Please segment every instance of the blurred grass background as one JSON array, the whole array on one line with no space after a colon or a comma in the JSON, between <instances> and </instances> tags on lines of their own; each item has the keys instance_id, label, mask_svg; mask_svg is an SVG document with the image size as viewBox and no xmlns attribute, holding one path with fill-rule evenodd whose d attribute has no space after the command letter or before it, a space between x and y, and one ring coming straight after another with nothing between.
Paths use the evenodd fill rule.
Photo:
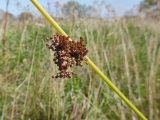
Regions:
<instances>
[{"instance_id":1,"label":"blurred grass background","mask_svg":"<svg viewBox=\"0 0 160 120\"><path fill-rule=\"evenodd\" d=\"M30 19L23 19L23 21L10 20L5 28L4 26L6 19L0 22L0 28L3 32L5 29L5 34L0 34L1 41L0 48L0 119L5 120L11 119L12 120L26 119L41 120L64 120L78 120L82 119L91 120L136 120L138 119L134 113L122 102L116 94L111 91L89 66L84 64L83 67L74 68L74 72L75 74L72 79L53 79L52 77L56 72L56 67L53 62L53 53L47 49L45 39L56 33L50 25L44 20L38 23ZM111 20L111 21L100 19L74 19L70 21L58 19L60 25L73 39L78 40L81 35L83 37L87 45L89 51L88 55L96 64L112 81L137 107L144 115L153 120L158 120L160 117L160 60L160 27L159 29L160 23L151 19L141 19L136 17L134 18L126 18ZM5 45L3 42L5 39Z\"/></svg>"}]
</instances>

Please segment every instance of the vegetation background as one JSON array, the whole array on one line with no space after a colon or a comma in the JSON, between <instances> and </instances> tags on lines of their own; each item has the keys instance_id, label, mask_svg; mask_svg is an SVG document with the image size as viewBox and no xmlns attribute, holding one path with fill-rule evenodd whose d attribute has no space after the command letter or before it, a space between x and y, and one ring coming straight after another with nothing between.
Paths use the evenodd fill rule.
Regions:
<instances>
[{"instance_id":1,"label":"vegetation background","mask_svg":"<svg viewBox=\"0 0 160 120\"><path fill-rule=\"evenodd\" d=\"M83 64L85 66L73 69L75 74L72 79L53 79L51 76L55 74L57 69L53 62L53 53L47 49L45 39L56 33L48 22L41 16L36 16L26 10L19 15L15 16L7 11L10 6L10 0L6 0L6 11L0 10L0 116L1 120L18 120L22 119L41 120L79 120L83 119L88 120L138 120L138 118L120 99L114 92L110 90L88 65ZM56 10L53 16L60 25L73 39L78 40L81 35L83 37L89 50L89 55L97 65L111 80L133 103L145 116L151 120L159 120L160 116L160 32L160 4L159 0L143 0L139 6L127 12L122 16L117 16L112 6L106 4L102 1L97 3L93 6L82 5L76 1L70 1L64 4L62 4L58 1L54 3ZM50 3L47 9L50 14ZM104 14L102 14L101 7L105 8L103 10ZM21 7L17 2L17 7Z\"/></svg>"}]
</instances>

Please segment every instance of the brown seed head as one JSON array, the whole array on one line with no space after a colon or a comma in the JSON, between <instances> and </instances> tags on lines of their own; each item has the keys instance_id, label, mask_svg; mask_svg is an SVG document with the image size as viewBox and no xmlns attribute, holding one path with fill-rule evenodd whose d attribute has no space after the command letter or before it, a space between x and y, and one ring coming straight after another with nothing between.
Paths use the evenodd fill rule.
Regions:
<instances>
[{"instance_id":1,"label":"brown seed head","mask_svg":"<svg viewBox=\"0 0 160 120\"><path fill-rule=\"evenodd\" d=\"M61 35L54 35L54 36L49 38L48 40L47 47L53 51L54 53L54 58L53 60L58 67L59 71L56 76L53 77L58 78L71 78L72 74L73 74L71 70L70 72L70 68L75 65L78 66L82 66L82 62L84 59L84 58L88 52L87 48L86 50L86 44L85 46L84 41L82 37L80 37L80 41L74 42L76 41L72 41L68 40L71 38Z\"/></svg>"}]
</instances>

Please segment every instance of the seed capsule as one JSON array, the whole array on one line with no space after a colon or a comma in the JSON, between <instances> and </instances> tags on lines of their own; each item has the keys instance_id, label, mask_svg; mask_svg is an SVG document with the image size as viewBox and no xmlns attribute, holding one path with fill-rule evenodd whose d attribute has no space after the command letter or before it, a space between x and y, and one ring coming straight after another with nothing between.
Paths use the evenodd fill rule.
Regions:
<instances>
[{"instance_id":1,"label":"seed capsule","mask_svg":"<svg viewBox=\"0 0 160 120\"><path fill-rule=\"evenodd\" d=\"M72 74L73 74L71 70L70 72L70 68L74 66L82 66L82 61L84 61L84 58L88 52L87 48L86 50L86 45L85 45L82 37L80 37L80 41L74 42L76 41L71 41L70 38L62 35L55 35L46 40L49 42L45 45L54 52L54 58L53 60L58 67L59 73L58 72L56 76L52 76L55 78L71 78Z\"/></svg>"}]
</instances>

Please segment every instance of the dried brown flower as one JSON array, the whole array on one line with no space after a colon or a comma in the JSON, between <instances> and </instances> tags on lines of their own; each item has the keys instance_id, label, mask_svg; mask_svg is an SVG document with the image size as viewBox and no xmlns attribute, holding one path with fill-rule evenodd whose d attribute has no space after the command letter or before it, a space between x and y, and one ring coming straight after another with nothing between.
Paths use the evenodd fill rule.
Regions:
<instances>
[{"instance_id":1,"label":"dried brown flower","mask_svg":"<svg viewBox=\"0 0 160 120\"><path fill-rule=\"evenodd\" d=\"M56 76L53 77L58 78L71 78L71 77L73 73L70 69L71 67L75 65L78 66L82 66L82 64L81 64L88 51L86 48L86 46L82 37L80 37L80 41L74 42L76 41L71 41L70 38L62 35L54 35L54 36L48 39L47 47L53 51L54 53L54 58L53 60L58 67L59 71Z\"/></svg>"}]
</instances>

